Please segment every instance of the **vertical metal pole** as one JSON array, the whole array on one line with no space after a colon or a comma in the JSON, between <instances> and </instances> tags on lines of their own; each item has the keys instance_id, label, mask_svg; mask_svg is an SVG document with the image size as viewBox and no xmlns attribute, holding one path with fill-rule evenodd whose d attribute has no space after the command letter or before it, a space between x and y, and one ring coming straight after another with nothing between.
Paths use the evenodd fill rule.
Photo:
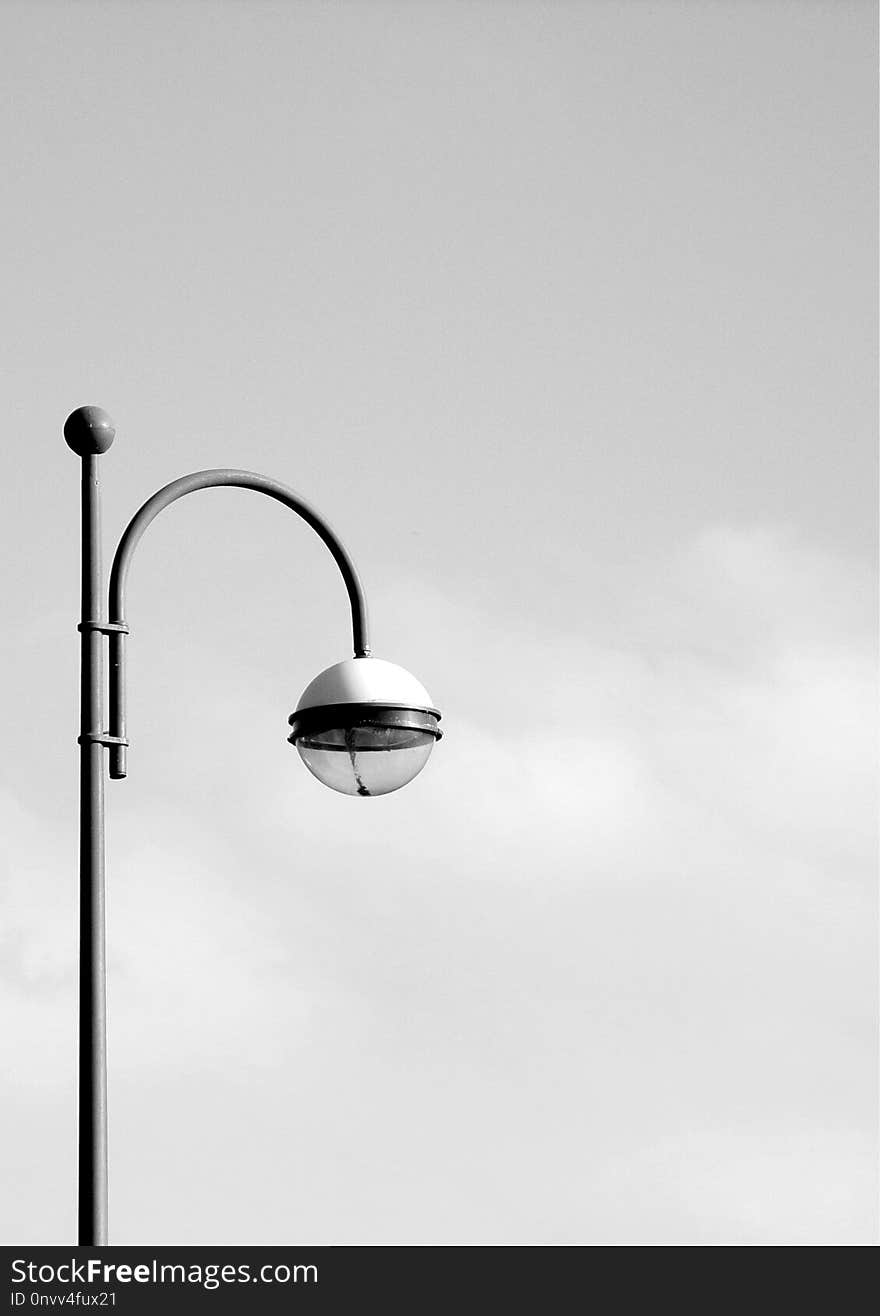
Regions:
<instances>
[{"instance_id":1,"label":"vertical metal pole","mask_svg":"<svg viewBox=\"0 0 880 1316\"><path fill-rule=\"evenodd\" d=\"M104 828L103 737L103 635L93 624L102 621L99 465L99 455L112 443L113 431L109 418L97 408L81 408L69 417L64 429L67 442L82 458L82 479L80 794L79 1097L78 1188L78 1241L81 1246L107 1245L107 1138Z\"/></svg>"},{"instance_id":2,"label":"vertical metal pole","mask_svg":"<svg viewBox=\"0 0 880 1316\"><path fill-rule=\"evenodd\" d=\"M79 1085L79 1171L78 1208L80 1245L102 1246L107 1244L107 1154L104 811L103 745L90 737L103 735L103 635L93 627L83 624L81 636L80 848ZM88 453L82 461L82 623L101 621L101 576L99 456Z\"/></svg>"}]
</instances>

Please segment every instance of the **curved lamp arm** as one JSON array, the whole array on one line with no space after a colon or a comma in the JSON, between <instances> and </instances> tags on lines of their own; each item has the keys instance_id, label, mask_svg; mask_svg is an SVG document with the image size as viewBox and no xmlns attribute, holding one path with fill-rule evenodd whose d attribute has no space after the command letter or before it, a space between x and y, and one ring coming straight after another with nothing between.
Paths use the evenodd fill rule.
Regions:
<instances>
[{"instance_id":1,"label":"curved lamp arm","mask_svg":"<svg viewBox=\"0 0 880 1316\"><path fill-rule=\"evenodd\" d=\"M129 523L118 545L111 570L109 590L109 620L106 628L109 634L109 720L110 778L119 779L126 777L126 722L125 637L128 629L125 623L125 586L133 552L147 527L159 512L182 496L200 489L216 487L241 487L265 494L291 509L310 525L329 549L339 568L348 593L351 608L354 657L369 656L366 603L361 583L349 554L327 522L300 496L279 482L252 472L232 469L214 469L194 473L171 482L146 501Z\"/></svg>"}]
</instances>

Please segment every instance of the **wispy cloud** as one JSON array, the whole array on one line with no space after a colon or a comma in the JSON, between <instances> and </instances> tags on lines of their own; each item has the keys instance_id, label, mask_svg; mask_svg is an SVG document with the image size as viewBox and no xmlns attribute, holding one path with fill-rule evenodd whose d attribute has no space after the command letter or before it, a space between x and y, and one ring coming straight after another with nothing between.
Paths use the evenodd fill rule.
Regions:
<instances>
[{"instance_id":1,"label":"wispy cloud","mask_svg":"<svg viewBox=\"0 0 880 1316\"><path fill-rule=\"evenodd\" d=\"M872 1137L874 754L870 731L876 696L868 585L853 565L803 546L789 532L711 528L627 587L605 611L602 642L589 634L503 634L467 605L410 584L395 598L394 616L408 618L400 648L429 653L435 672L421 672L445 711L448 736L411 790L363 806L320 789L283 745L277 759L255 755L248 709L215 716L229 675L218 669L182 694L194 723L203 729L191 812L184 821L169 795L143 796L134 780L111 798L115 824L111 876L111 1031L118 1156L140 1182L163 1134L157 1126L134 1148L137 1094L146 1084L162 1111L172 1090L180 1121L204 1135L186 1148L191 1174L212 1176L208 1161L225 1128L238 1104L259 1100L282 1125L284 1091L308 1137L275 1154L314 1190L308 1237L367 1237L373 1225L328 1192L353 1156L372 1183L376 1228L399 1238L622 1238L630 1234L766 1240L860 1237L874 1209L858 1151ZM10 798L5 799L9 859L3 1001L17 1056L16 1085L64 1085L45 1038L55 1038L69 1071L74 900L68 858ZM407 1144L414 1173L435 1186L415 1222L395 1209L396 1179L359 1142L367 1133L350 1108L365 1100L376 1150ZM283 1236L299 1211L281 1193L261 1223L262 1237ZM233 1236L240 1226L226 1201L222 1212L200 1207L202 1237ZM497 1200L514 1140L524 1193L507 1211ZM173 781L178 747L145 739L142 774L160 754ZM134 1194L125 1194L124 1231L149 1231ZM807 1174L802 1161L818 1138L824 1149ZM438 639L425 650L419 631L429 620Z\"/></svg>"}]
</instances>

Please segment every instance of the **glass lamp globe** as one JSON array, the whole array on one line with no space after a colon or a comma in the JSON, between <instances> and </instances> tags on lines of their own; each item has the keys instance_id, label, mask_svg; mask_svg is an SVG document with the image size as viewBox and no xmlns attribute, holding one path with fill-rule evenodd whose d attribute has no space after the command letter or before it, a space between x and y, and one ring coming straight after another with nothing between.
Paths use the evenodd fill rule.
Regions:
<instances>
[{"instance_id":1,"label":"glass lamp globe","mask_svg":"<svg viewBox=\"0 0 880 1316\"><path fill-rule=\"evenodd\" d=\"M308 685L289 721L292 729L289 739L312 774L325 785L343 794L366 797L388 794L413 780L426 765L436 740L442 737L438 725L440 715L423 686L406 670L392 663L369 656L343 661L325 670Z\"/></svg>"}]
</instances>

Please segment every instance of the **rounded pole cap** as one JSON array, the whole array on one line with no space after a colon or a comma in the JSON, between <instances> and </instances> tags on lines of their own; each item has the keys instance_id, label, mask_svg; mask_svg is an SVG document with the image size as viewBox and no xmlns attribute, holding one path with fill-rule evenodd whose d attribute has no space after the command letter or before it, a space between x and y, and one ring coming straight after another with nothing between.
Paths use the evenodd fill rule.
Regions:
<instances>
[{"instance_id":1,"label":"rounded pole cap","mask_svg":"<svg viewBox=\"0 0 880 1316\"><path fill-rule=\"evenodd\" d=\"M115 436L115 428L109 415L99 406L84 406L78 408L69 415L64 425L64 438L69 447L80 456L104 454L111 445Z\"/></svg>"}]
</instances>

